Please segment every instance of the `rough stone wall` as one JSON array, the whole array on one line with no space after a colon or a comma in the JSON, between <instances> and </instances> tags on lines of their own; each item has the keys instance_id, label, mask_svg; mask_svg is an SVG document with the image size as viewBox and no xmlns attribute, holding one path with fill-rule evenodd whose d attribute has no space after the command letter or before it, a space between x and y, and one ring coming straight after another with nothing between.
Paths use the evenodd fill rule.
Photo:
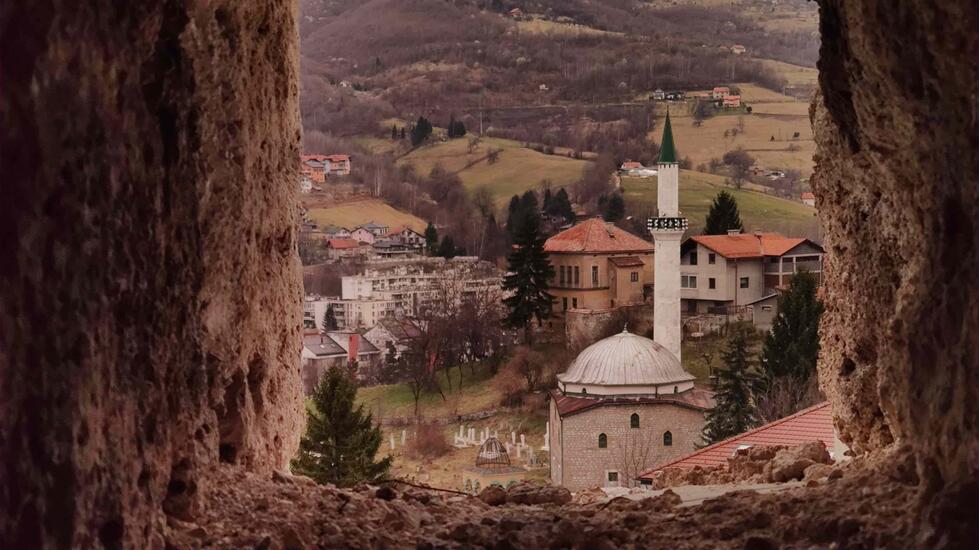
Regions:
<instances>
[{"instance_id":1,"label":"rough stone wall","mask_svg":"<svg viewBox=\"0 0 980 550\"><path fill-rule=\"evenodd\" d=\"M820 0L822 45L819 64L822 98L816 98L812 115L818 150L813 185L824 226L828 253L823 293L828 308L822 324L821 385L832 401L842 438L858 453L893 444L912 452L921 483L925 516L933 529L925 529L926 539L939 544L956 529L975 527L977 483L977 319L977 217L977 3L912 1L883 5L873 0Z\"/></svg>"},{"instance_id":2,"label":"rough stone wall","mask_svg":"<svg viewBox=\"0 0 980 550\"><path fill-rule=\"evenodd\" d=\"M551 465L553 472L560 472L563 486L572 491L604 486L607 469L618 471L620 484L626 486L643 471L694 451L702 440L701 434L704 424L704 412L669 404L638 404L633 406L628 405L604 406L566 417L552 429L560 429L561 449L556 462ZM630 416L635 413L640 416L640 428L630 428ZM601 432L607 435L607 448L598 448L598 437ZM671 431L672 444L665 447L663 436L666 431Z\"/></svg>"},{"instance_id":3,"label":"rough stone wall","mask_svg":"<svg viewBox=\"0 0 980 550\"><path fill-rule=\"evenodd\" d=\"M0 4L0 230L0 531L0 540L16 548L158 546L163 509L177 517L191 516L208 486L205 471L224 459L261 473L283 466L297 443L302 420L299 372L299 267L295 255L294 165L299 143L294 5L287 0L192 2L153 0L134 2L40 0Z\"/></svg>"},{"instance_id":4,"label":"rough stone wall","mask_svg":"<svg viewBox=\"0 0 980 550\"><path fill-rule=\"evenodd\" d=\"M637 305L635 306L624 306L613 309L590 310L580 309L565 311L565 336L570 350L579 351L600 340L623 331L624 323L630 332L650 337L652 336L653 305Z\"/></svg>"}]
</instances>

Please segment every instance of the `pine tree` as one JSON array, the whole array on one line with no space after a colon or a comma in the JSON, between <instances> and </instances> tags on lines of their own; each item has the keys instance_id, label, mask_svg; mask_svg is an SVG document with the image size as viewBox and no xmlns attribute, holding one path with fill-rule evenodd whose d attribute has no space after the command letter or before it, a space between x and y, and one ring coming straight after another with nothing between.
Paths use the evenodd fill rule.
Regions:
<instances>
[{"instance_id":1,"label":"pine tree","mask_svg":"<svg viewBox=\"0 0 980 550\"><path fill-rule=\"evenodd\" d=\"M575 215L568 195L564 188L560 188L551 201L553 215L560 216L565 219L566 222L574 221Z\"/></svg>"},{"instance_id":2,"label":"pine tree","mask_svg":"<svg viewBox=\"0 0 980 550\"><path fill-rule=\"evenodd\" d=\"M397 140L398 138L398 133L396 125L393 125L391 131L391 139L393 140Z\"/></svg>"},{"instance_id":3,"label":"pine tree","mask_svg":"<svg viewBox=\"0 0 980 550\"><path fill-rule=\"evenodd\" d=\"M525 330L525 343L530 344L533 338L531 323L532 319L537 319L539 323L551 313L554 297L547 292L548 282L554 275L554 270L544 250L544 238L540 231L541 217L535 209L523 217L514 238L515 247L508 257L508 274L504 277L503 290L513 293L503 301L509 310L504 322L507 327Z\"/></svg>"},{"instance_id":4,"label":"pine tree","mask_svg":"<svg viewBox=\"0 0 980 550\"><path fill-rule=\"evenodd\" d=\"M400 139L405 139L406 137L406 128L404 127L403 126L400 130Z\"/></svg>"},{"instance_id":5,"label":"pine tree","mask_svg":"<svg viewBox=\"0 0 980 550\"><path fill-rule=\"evenodd\" d=\"M520 216L519 214L521 210L520 197L516 194L511 197L508 207L508 215L506 224L508 232L513 236L516 232Z\"/></svg>"},{"instance_id":6,"label":"pine tree","mask_svg":"<svg viewBox=\"0 0 980 550\"><path fill-rule=\"evenodd\" d=\"M760 389L759 374L749 365L746 333L744 329L736 331L729 340L727 349L722 357L727 368L718 372L718 383L715 397L716 405L707 413L703 436L705 444L711 444L744 432L757 425L758 421L754 406L753 395Z\"/></svg>"},{"instance_id":7,"label":"pine tree","mask_svg":"<svg viewBox=\"0 0 980 550\"><path fill-rule=\"evenodd\" d=\"M387 476L391 463L391 456L375 461L375 457L382 442L382 432L373 423L371 414L363 412L363 405L354 406L357 386L343 369L333 368L328 370L319 383L312 397L312 406L307 408L307 433L301 438L298 456L291 463L292 471L309 477L322 484L330 483L347 488L360 482L375 482Z\"/></svg>"},{"instance_id":8,"label":"pine tree","mask_svg":"<svg viewBox=\"0 0 980 550\"><path fill-rule=\"evenodd\" d=\"M439 246L437 255L446 259L450 259L455 257L457 249L455 245L453 237L446 235L448 236L444 236Z\"/></svg>"},{"instance_id":9,"label":"pine tree","mask_svg":"<svg viewBox=\"0 0 980 550\"><path fill-rule=\"evenodd\" d=\"M424 236L426 243L426 248L430 253L435 252L439 240L438 237L438 232L430 220L424 232Z\"/></svg>"},{"instance_id":10,"label":"pine tree","mask_svg":"<svg viewBox=\"0 0 980 550\"><path fill-rule=\"evenodd\" d=\"M447 136L451 139L456 138L456 122L454 117L455 116L451 114L449 122L447 126Z\"/></svg>"},{"instance_id":11,"label":"pine tree","mask_svg":"<svg viewBox=\"0 0 980 550\"><path fill-rule=\"evenodd\" d=\"M323 317L322 323L322 327L324 331L332 331L338 329L338 325L332 305L328 305Z\"/></svg>"},{"instance_id":12,"label":"pine tree","mask_svg":"<svg viewBox=\"0 0 980 550\"><path fill-rule=\"evenodd\" d=\"M763 345L762 360L763 373L767 381L782 377L791 377L799 383L805 382L816 373L816 364L819 347L818 326L824 307L816 297L817 283L816 275L806 272L799 272L792 277L789 287L778 299L778 313L773 322L772 330L766 335Z\"/></svg>"},{"instance_id":13,"label":"pine tree","mask_svg":"<svg viewBox=\"0 0 980 550\"><path fill-rule=\"evenodd\" d=\"M622 195L617 192L613 192L603 203L602 211L603 219L610 222L616 222L622 220L625 214L625 204Z\"/></svg>"},{"instance_id":14,"label":"pine tree","mask_svg":"<svg viewBox=\"0 0 980 550\"><path fill-rule=\"evenodd\" d=\"M542 210L550 215L552 213L553 205L552 207L553 196L550 188L546 188L543 193L542 204Z\"/></svg>"},{"instance_id":15,"label":"pine tree","mask_svg":"<svg viewBox=\"0 0 980 550\"><path fill-rule=\"evenodd\" d=\"M735 229L742 230L743 226L736 200L731 194L723 190L718 193L711 206L707 216L704 230L704 234L709 235L725 235L730 230Z\"/></svg>"},{"instance_id":16,"label":"pine tree","mask_svg":"<svg viewBox=\"0 0 980 550\"><path fill-rule=\"evenodd\" d=\"M420 116L414 127L412 128L411 135L411 141L413 146L417 146L423 143L432 133L432 127L430 122L424 117Z\"/></svg>"}]
</instances>

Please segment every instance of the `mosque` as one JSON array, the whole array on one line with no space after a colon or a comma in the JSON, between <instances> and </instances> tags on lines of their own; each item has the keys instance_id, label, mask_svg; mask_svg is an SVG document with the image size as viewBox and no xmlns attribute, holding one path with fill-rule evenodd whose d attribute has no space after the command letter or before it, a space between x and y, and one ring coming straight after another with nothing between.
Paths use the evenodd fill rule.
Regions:
<instances>
[{"instance_id":1,"label":"mosque","mask_svg":"<svg viewBox=\"0 0 980 550\"><path fill-rule=\"evenodd\" d=\"M640 474L650 468L694 451L701 440L705 412L714 405L712 392L694 387L694 377L681 365L680 244L688 223L678 210L678 163L668 113L658 163L658 216L647 221L654 240L654 340L633 334L625 328L622 333L600 340L583 350L564 373L558 375L558 387L552 391L549 408L550 475L552 483L574 491L594 487L635 485Z\"/></svg>"}]
</instances>

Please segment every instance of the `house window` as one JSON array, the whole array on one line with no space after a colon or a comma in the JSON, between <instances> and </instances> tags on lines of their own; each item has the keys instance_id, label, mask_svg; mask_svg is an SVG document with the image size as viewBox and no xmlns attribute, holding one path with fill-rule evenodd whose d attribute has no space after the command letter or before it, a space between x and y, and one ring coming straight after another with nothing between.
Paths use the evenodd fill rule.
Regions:
<instances>
[{"instance_id":1,"label":"house window","mask_svg":"<svg viewBox=\"0 0 980 550\"><path fill-rule=\"evenodd\" d=\"M638 414L637 413L633 413L630 417L630 427L633 428L639 428L640 426L640 419Z\"/></svg>"},{"instance_id":2,"label":"house window","mask_svg":"<svg viewBox=\"0 0 980 550\"><path fill-rule=\"evenodd\" d=\"M663 435L663 445L666 446L672 446L672 434L670 431L666 431Z\"/></svg>"},{"instance_id":3,"label":"house window","mask_svg":"<svg viewBox=\"0 0 980 550\"><path fill-rule=\"evenodd\" d=\"M633 271L635 272L631 272L630 278L631 282L638 282L639 274L640 273Z\"/></svg>"},{"instance_id":4,"label":"house window","mask_svg":"<svg viewBox=\"0 0 980 550\"><path fill-rule=\"evenodd\" d=\"M708 280L709 285L709 289L715 289L716 287L716 279L714 278L709 278L709 282Z\"/></svg>"},{"instance_id":5,"label":"house window","mask_svg":"<svg viewBox=\"0 0 980 550\"><path fill-rule=\"evenodd\" d=\"M573 298L572 301L572 306L573 308L577 308L577 298Z\"/></svg>"},{"instance_id":6,"label":"house window","mask_svg":"<svg viewBox=\"0 0 980 550\"><path fill-rule=\"evenodd\" d=\"M689 253L689 264L693 266L699 265L698 264L698 255L696 251Z\"/></svg>"},{"instance_id":7,"label":"house window","mask_svg":"<svg viewBox=\"0 0 980 550\"><path fill-rule=\"evenodd\" d=\"M592 283L595 288L599 285L599 270L598 266L592 266Z\"/></svg>"},{"instance_id":8,"label":"house window","mask_svg":"<svg viewBox=\"0 0 980 550\"><path fill-rule=\"evenodd\" d=\"M696 276L682 275L681 278L681 288L686 288L697 289L697 283Z\"/></svg>"},{"instance_id":9,"label":"house window","mask_svg":"<svg viewBox=\"0 0 980 550\"><path fill-rule=\"evenodd\" d=\"M560 266L559 271L560 274L559 279L559 284L560 286L564 286L566 281L566 267L564 266Z\"/></svg>"},{"instance_id":10,"label":"house window","mask_svg":"<svg viewBox=\"0 0 980 550\"><path fill-rule=\"evenodd\" d=\"M742 277L739 282L740 288L749 288L749 277Z\"/></svg>"},{"instance_id":11,"label":"house window","mask_svg":"<svg viewBox=\"0 0 980 550\"><path fill-rule=\"evenodd\" d=\"M601 433L598 437L598 447L601 448L607 448L607 437L605 433Z\"/></svg>"},{"instance_id":12,"label":"house window","mask_svg":"<svg viewBox=\"0 0 980 550\"><path fill-rule=\"evenodd\" d=\"M568 301L567 297L563 297L562 300L562 308L563 310L567 310L568 308Z\"/></svg>"},{"instance_id":13,"label":"house window","mask_svg":"<svg viewBox=\"0 0 980 550\"><path fill-rule=\"evenodd\" d=\"M578 287L580 282L580 276L579 278L580 270L579 266L575 266L574 269L574 286Z\"/></svg>"},{"instance_id":14,"label":"house window","mask_svg":"<svg viewBox=\"0 0 980 550\"><path fill-rule=\"evenodd\" d=\"M618 482L618 472L616 471L611 471L607 472L607 478L609 482L616 483Z\"/></svg>"},{"instance_id":15,"label":"house window","mask_svg":"<svg viewBox=\"0 0 980 550\"><path fill-rule=\"evenodd\" d=\"M711 264L715 264L716 262L716 254L714 253L709 253L708 256L708 263Z\"/></svg>"}]
</instances>

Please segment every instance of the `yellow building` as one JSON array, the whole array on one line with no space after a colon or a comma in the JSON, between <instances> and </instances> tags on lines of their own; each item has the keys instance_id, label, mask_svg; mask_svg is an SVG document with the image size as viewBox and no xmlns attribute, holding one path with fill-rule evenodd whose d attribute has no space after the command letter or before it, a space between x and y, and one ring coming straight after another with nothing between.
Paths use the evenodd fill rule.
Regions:
<instances>
[{"instance_id":1,"label":"yellow building","mask_svg":"<svg viewBox=\"0 0 980 550\"><path fill-rule=\"evenodd\" d=\"M654 245L599 218L594 218L582 222L548 239L544 247L555 270L555 275L550 284L549 291L557 300L555 311L561 313L570 309L597 310L644 303L644 285L653 285Z\"/></svg>"}]
</instances>

